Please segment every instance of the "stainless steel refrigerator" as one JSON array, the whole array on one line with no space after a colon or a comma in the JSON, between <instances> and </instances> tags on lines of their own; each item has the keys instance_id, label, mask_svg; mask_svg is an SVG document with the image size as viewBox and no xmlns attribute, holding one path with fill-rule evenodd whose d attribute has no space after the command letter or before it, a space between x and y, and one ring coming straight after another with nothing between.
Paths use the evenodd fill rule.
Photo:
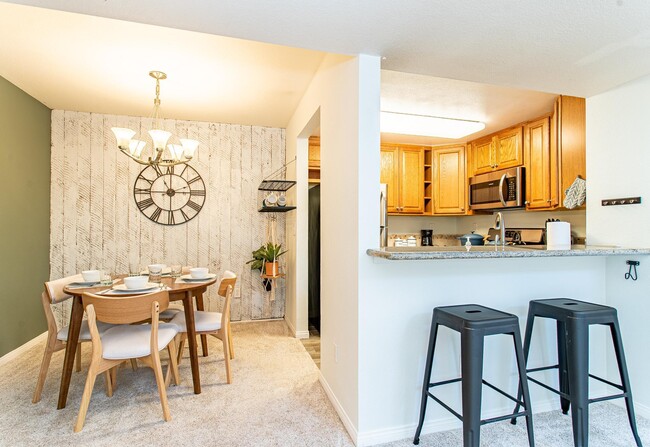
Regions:
<instances>
[{"instance_id":1,"label":"stainless steel refrigerator","mask_svg":"<svg viewBox=\"0 0 650 447\"><path fill-rule=\"evenodd\" d=\"M380 184L380 247L382 248L388 246L388 238L387 205L387 184Z\"/></svg>"}]
</instances>

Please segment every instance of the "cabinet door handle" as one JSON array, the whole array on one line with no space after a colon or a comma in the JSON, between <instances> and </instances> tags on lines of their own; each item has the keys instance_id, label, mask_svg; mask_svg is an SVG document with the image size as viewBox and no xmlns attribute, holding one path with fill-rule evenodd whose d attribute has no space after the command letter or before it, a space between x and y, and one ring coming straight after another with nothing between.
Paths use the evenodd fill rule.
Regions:
<instances>
[{"instance_id":1,"label":"cabinet door handle","mask_svg":"<svg viewBox=\"0 0 650 447\"><path fill-rule=\"evenodd\" d=\"M553 201L550 199L548 199L547 202L550 203Z\"/></svg>"},{"instance_id":2,"label":"cabinet door handle","mask_svg":"<svg viewBox=\"0 0 650 447\"><path fill-rule=\"evenodd\" d=\"M525 205L529 205L531 203L529 201L525 201L524 203Z\"/></svg>"}]
</instances>

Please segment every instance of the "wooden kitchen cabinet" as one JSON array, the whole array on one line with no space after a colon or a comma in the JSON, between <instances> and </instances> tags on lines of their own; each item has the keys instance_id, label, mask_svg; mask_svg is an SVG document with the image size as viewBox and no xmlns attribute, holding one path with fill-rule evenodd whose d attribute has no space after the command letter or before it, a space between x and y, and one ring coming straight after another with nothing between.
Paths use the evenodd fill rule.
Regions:
<instances>
[{"instance_id":1,"label":"wooden kitchen cabinet","mask_svg":"<svg viewBox=\"0 0 650 447\"><path fill-rule=\"evenodd\" d=\"M565 96L561 96L556 100L553 114L551 118L551 150L557 152L558 162L558 206L562 207L566 191L578 176L586 180L586 107L584 98Z\"/></svg>"},{"instance_id":2,"label":"wooden kitchen cabinet","mask_svg":"<svg viewBox=\"0 0 650 447\"><path fill-rule=\"evenodd\" d=\"M524 128L524 149L526 164L526 209L533 210L551 209L558 206L558 186L557 152L551 150L550 117L547 116L526 124Z\"/></svg>"},{"instance_id":3,"label":"wooden kitchen cabinet","mask_svg":"<svg viewBox=\"0 0 650 447\"><path fill-rule=\"evenodd\" d=\"M467 184L466 180L465 157L466 148L465 145L453 145L455 146L435 147L432 150L433 166L433 215L466 214L466 192Z\"/></svg>"},{"instance_id":4,"label":"wooden kitchen cabinet","mask_svg":"<svg viewBox=\"0 0 650 447\"><path fill-rule=\"evenodd\" d=\"M380 181L387 184L388 214L423 214L424 210L424 149L419 146L395 145L387 145L381 144L381 162Z\"/></svg>"},{"instance_id":5,"label":"wooden kitchen cabinet","mask_svg":"<svg viewBox=\"0 0 650 447\"><path fill-rule=\"evenodd\" d=\"M308 183L320 183L320 138L315 136L309 137L308 154Z\"/></svg>"},{"instance_id":6,"label":"wooden kitchen cabinet","mask_svg":"<svg viewBox=\"0 0 650 447\"><path fill-rule=\"evenodd\" d=\"M497 170L509 168L523 165L524 160L523 153L523 126L516 126L477 140L471 143L472 176Z\"/></svg>"}]
</instances>

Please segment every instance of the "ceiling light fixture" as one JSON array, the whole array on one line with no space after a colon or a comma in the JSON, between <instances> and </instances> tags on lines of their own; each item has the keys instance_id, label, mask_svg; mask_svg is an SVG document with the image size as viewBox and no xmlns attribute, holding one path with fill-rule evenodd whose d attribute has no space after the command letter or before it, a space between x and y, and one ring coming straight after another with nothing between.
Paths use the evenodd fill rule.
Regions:
<instances>
[{"instance_id":1,"label":"ceiling light fixture","mask_svg":"<svg viewBox=\"0 0 650 447\"><path fill-rule=\"evenodd\" d=\"M380 126L381 132L408 135L450 138L460 138L474 133L484 129L485 125L483 122L423 115L394 112L382 111L380 117Z\"/></svg>"},{"instance_id":2,"label":"ceiling light fixture","mask_svg":"<svg viewBox=\"0 0 650 447\"><path fill-rule=\"evenodd\" d=\"M178 138L179 144L167 144L172 134L162 129L162 120L160 116L160 81L168 78L165 73L158 71L152 71L148 74L156 80L156 86L153 111L151 117L153 121L152 125L153 129L148 131L149 136L152 143L151 156L146 157L142 154L148 142L132 138L137 134L132 129L115 127L111 129L116 137L118 148L123 153L140 164L146 165L171 166L188 162L192 159L199 144L197 140ZM164 156L166 147L170 155Z\"/></svg>"}]
</instances>

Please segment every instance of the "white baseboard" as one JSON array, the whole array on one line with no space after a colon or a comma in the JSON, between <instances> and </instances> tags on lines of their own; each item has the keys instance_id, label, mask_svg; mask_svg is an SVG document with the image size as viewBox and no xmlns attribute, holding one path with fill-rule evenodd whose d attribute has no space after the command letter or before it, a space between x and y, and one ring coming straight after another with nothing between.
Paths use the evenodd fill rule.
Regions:
<instances>
[{"instance_id":1,"label":"white baseboard","mask_svg":"<svg viewBox=\"0 0 650 447\"><path fill-rule=\"evenodd\" d=\"M38 344L44 344L47 337L47 331L29 341L15 349L9 352L0 358L0 367L14 360L21 355L26 351L30 349L34 346Z\"/></svg>"},{"instance_id":2,"label":"white baseboard","mask_svg":"<svg viewBox=\"0 0 650 447\"><path fill-rule=\"evenodd\" d=\"M319 370L319 381L325 392L328 398L332 404L334 408L355 445L360 446L358 443L358 437L357 430L333 392L331 388L322 374Z\"/></svg>"},{"instance_id":3,"label":"white baseboard","mask_svg":"<svg viewBox=\"0 0 650 447\"><path fill-rule=\"evenodd\" d=\"M308 339L310 334L308 330L306 331L297 331L291 321L286 318L286 315L284 319L284 320L289 328L294 337L298 339Z\"/></svg>"},{"instance_id":4,"label":"white baseboard","mask_svg":"<svg viewBox=\"0 0 650 447\"><path fill-rule=\"evenodd\" d=\"M365 447L406 439L408 438L413 439L417 425L417 420L415 423L406 425L359 433L357 437L357 447ZM421 434L422 436L426 434L457 429L462 427L461 422L452 415L443 419L438 419L431 421L425 421ZM534 413L539 413L559 409L559 403L555 399L544 402L535 403L534 409ZM510 406L499 409L495 409L481 414L483 419L504 415L512 412L513 408ZM428 405L435 404L435 402L430 401Z\"/></svg>"},{"instance_id":5,"label":"white baseboard","mask_svg":"<svg viewBox=\"0 0 650 447\"><path fill-rule=\"evenodd\" d=\"M634 402L634 405L635 413L640 416L647 419L650 419L650 407L646 405L642 404L638 402Z\"/></svg>"}]
</instances>

